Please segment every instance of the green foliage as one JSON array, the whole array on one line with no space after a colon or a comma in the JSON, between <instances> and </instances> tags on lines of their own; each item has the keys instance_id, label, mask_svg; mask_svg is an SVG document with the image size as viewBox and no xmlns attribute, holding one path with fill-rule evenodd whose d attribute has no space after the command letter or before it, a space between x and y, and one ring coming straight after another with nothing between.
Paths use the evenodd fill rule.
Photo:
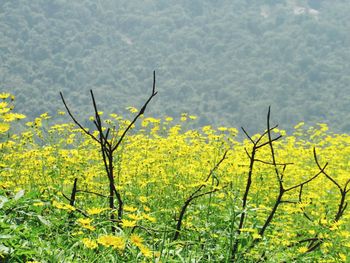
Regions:
<instances>
[{"instance_id":1,"label":"green foliage","mask_svg":"<svg viewBox=\"0 0 350 263\"><path fill-rule=\"evenodd\" d=\"M0 5L0 79L1 87L15 94L19 98L18 110L33 117L47 111L52 114L60 108L58 91L62 91L77 103L75 111L85 116L90 110L87 90L92 88L106 105L110 105L111 111L116 112L128 106L129 99L133 96L136 106L142 102L144 92L151 82L151 73L154 69L158 71L160 95L153 108L152 114L176 116L183 112L199 114L198 124L227 125L237 124L255 128L261 116L255 113L270 103L275 110L276 116L288 130L302 119L308 122L328 122L334 131L350 132L348 98L350 79L348 75L350 56L348 48L350 37L348 33L350 5L347 1L303 1L248 1L241 0L227 1L165 1L161 0L135 1L87 0L75 2L64 0L47 1L36 0L22 3L15 1L3 1Z\"/></svg>"}]
</instances>

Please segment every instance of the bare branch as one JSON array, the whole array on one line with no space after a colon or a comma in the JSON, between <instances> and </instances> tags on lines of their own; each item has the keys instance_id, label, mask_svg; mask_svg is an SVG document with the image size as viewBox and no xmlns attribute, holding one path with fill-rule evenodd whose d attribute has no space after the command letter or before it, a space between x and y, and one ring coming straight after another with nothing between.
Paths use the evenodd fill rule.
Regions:
<instances>
[{"instance_id":1,"label":"bare branch","mask_svg":"<svg viewBox=\"0 0 350 263\"><path fill-rule=\"evenodd\" d=\"M269 141L257 146L256 148L258 149L265 146L266 145L270 144L270 142L274 142L275 141L280 140L278 139L282 138L282 135L279 135L279 136L273 139L271 139L271 141L270 140L269 138Z\"/></svg>"},{"instance_id":2,"label":"bare branch","mask_svg":"<svg viewBox=\"0 0 350 263\"><path fill-rule=\"evenodd\" d=\"M316 152L316 148L314 146L314 158L316 163L318 167L325 176L337 186L340 191L342 191L342 187L330 176L322 169L319 163Z\"/></svg>"},{"instance_id":3,"label":"bare branch","mask_svg":"<svg viewBox=\"0 0 350 263\"><path fill-rule=\"evenodd\" d=\"M205 186L205 183L200 186L187 198L182 207L177 222L175 233L173 239L173 240L177 240L179 237L183 219L187 208L193 200L205 195L207 195L215 192L222 189L220 189L216 188L212 190L208 191L204 193L199 193ZM214 172L226 158L226 157L228 150L226 150L223 155L222 157L210 171L207 177L203 182L207 182ZM218 186L219 182L219 181L216 177L217 182L216 187ZM224 188L227 186L223 187Z\"/></svg>"},{"instance_id":4,"label":"bare branch","mask_svg":"<svg viewBox=\"0 0 350 263\"><path fill-rule=\"evenodd\" d=\"M259 159L255 159L253 160L259 162L269 165L273 165L273 163L271 162L264 161ZM276 163L277 166L282 166L291 165L295 164L291 162L289 163Z\"/></svg>"},{"instance_id":5,"label":"bare branch","mask_svg":"<svg viewBox=\"0 0 350 263\"><path fill-rule=\"evenodd\" d=\"M255 142L254 141L243 127L241 127L242 130L251 142L255 145Z\"/></svg>"},{"instance_id":6,"label":"bare branch","mask_svg":"<svg viewBox=\"0 0 350 263\"><path fill-rule=\"evenodd\" d=\"M98 142L100 141L85 128L81 125L73 115L67 105L63 96L62 92L60 92L60 96L63 103L69 115L73 121L84 133L88 135L94 140Z\"/></svg>"},{"instance_id":7,"label":"bare branch","mask_svg":"<svg viewBox=\"0 0 350 263\"><path fill-rule=\"evenodd\" d=\"M78 190L76 191L77 193L81 192L82 193L92 194L102 197L106 198L110 197L96 192L84 190Z\"/></svg>"},{"instance_id":8,"label":"bare branch","mask_svg":"<svg viewBox=\"0 0 350 263\"><path fill-rule=\"evenodd\" d=\"M127 133L131 128L140 116L145 113L146 108L149 103L157 94L157 93L155 90L156 79L155 74L155 70L153 73L153 84L152 93L141 109L128 126L124 131L123 133L117 142L112 148L112 152L116 150L120 144Z\"/></svg>"},{"instance_id":9,"label":"bare branch","mask_svg":"<svg viewBox=\"0 0 350 263\"><path fill-rule=\"evenodd\" d=\"M305 181L301 183L286 189L285 188L285 192L287 192L296 188L303 186L308 183L317 178L320 174L324 172L324 170L328 165L328 163L326 163L321 169L321 171L320 171L312 177Z\"/></svg>"}]
</instances>

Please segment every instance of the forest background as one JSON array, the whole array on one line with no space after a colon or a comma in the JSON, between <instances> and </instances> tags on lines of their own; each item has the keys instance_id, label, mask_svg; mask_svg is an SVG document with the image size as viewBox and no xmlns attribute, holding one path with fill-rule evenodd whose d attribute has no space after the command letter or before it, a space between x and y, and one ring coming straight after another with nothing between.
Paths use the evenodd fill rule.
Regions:
<instances>
[{"instance_id":1,"label":"forest background","mask_svg":"<svg viewBox=\"0 0 350 263\"><path fill-rule=\"evenodd\" d=\"M311 125L320 122L328 124L333 132L350 132L350 99L350 48L350 2L343 0L324 1L320 0L214 0L179 0L175 1L161 0L132 1L126 0L85 0L79 1L57 0L48 1L44 0L26 1L0 1L0 75L1 91L14 93L17 111L25 114L31 119L46 111L51 115L63 108L57 92L62 91L68 99L74 103L74 110L81 117L91 113L88 89L93 89L100 104L106 105L110 111L120 113L128 106L140 106L151 86L153 69L157 72L158 95L150 110L149 116L178 116L185 111L198 116L195 125L231 126L235 127L242 126L253 132L260 130L265 126L263 120L268 105L272 105L273 115L283 129L290 130L301 120Z\"/></svg>"}]
</instances>

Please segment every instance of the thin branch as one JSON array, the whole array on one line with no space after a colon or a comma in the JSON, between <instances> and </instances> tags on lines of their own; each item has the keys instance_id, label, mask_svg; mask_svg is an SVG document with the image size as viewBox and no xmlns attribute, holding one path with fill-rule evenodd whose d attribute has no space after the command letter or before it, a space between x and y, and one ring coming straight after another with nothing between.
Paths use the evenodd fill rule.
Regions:
<instances>
[{"instance_id":1,"label":"thin branch","mask_svg":"<svg viewBox=\"0 0 350 263\"><path fill-rule=\"evenodd\" d=\"M73 121L84 133L88 135L94 140L98 142L100 141L85 128L81 125L73 115L67 105L63 96L62 92L60 92L60 96L63 103L69 115Z\"/></svg>"},{"instance_id":2,"label":"thin branch","mask_svg":"<svg viewBox=\"0 0 350 263\"><path fill-rule=\"evenodd\" d=\"M270 132L279 126L277 125L276 125L272 127L267 129L259 138L256 142L256 144L259 143L262 138L268 134L268 132Z\"/></svg>"},{"instance_id":3,"label":"thin branch","mask_svg":"<svg viewBox=\"0 0 350 263\"><path fill-rule=\"evenodd\" d=\"M178 239L179 237L183 219L187 208L193 200L202 196L213 193L219 190L218 188L208 191L204 193L199 193L205 186L205 184L203 184L200 186L187 198L182 207L177 222L175 233L173 239L174 241ZM213 174L213 173L220 165L226 158L226 157L228 150L226 150L223 155L221 159L217 163L210 171L207 177L204 181L206 183ZM216 187L218 186L219 181L217 178L217 182Z\"/></svg>"},{"instance_id":4,"label":"thin branch","mask_svg":"<svg viewBox=\"0 0 350 263\"><path fill-rule=\"evenodd\" d=\"M88 217L89 217L85 212L78 208L74 206L75 210L76 211L83 215L83 216ZM71 201L72 200L68 197L63 193L62 192L62 196L68 200L70 203Z\"/></svg>"},{"instance_id":5,"label":"thin branch","mask_svg":"<svg viewBox=\"0 0 350 263\"><path fill-rule=\"evenodd\" d=\"M330 176L324 171L323 170L320 165L318 159L316 152L316 148L314 146L314 158L316 163L318 167L327 178L335 184L340 191L342 191L342 187Z\"/></svg>"},{"instance_id":6,"label":"thin branch","mask_svg":"<svg viewBox=\"0 0 350 263\"><path fill-rule=\"evenodd\" d=\"M273 165L273 163L265 161L258 159L253 160L259 162L269 165ZM293 165L295 163L291 163L292 162L288 163L276 163L277 167L278 166Z\"/></svg>"},{"instance_id":7,"label":"thin branch","mask_svg":"<svg viewBox=\"0 0 350 263\"><path fill-rule=\"evenodd\" d=\"M249 153L246 148L244 148L245 152L250 160L251 160L251 157Z\"/></svg>"},{"instance_id":8,"label":"thin branch","mask_svg":"<svg viewBox=\"0 0 350 263\"><path fill-rule=\"evenodd\" d=\"M316 174L312 177L305 181L301 183L286 189L285 188L285 192L287 192L296 188L303 186L308 183L317 178L320 174L324 172L324 170L328 165L328 163L327 163L323 166L325 167L319 168L322 170Z\"/></svg>"},{"instance_id":9,"label":"thin branch","mask_svg":"<svg viewBox=\"0 0 350 263\"><path fill-rule=\"evenodd\" d=\"M145 111L149 103L157 94L157 92L155 90L156 81L155 70L153 73L153 82L152 93L141 109L128 126L124 131L123 133L117 142L112 148L112 152L114 152L118 147L127 133L131 128L137 120Z\"/></svg>"},{"instance_id":10,"label":"thin branch","mask_svg":"<svg viewBox=\"0 0 350 263\"><path fill-rule=\"evenodd\" d=\"M102 197L106 198L110 197L96 192L84 190L78 190L75 192L80 193L78 192L92 194Z\"/></svg>"},{"instance_id":11,"label":"thin branch","mask_svg":"<svg viewBox=\"0 0 350 263\"><path fill-rule=\"evenodd\" d=\"M253 144L255 145L255 141L254 141L243 127L241 127L242 130L248 138L252 143Z\"/></svg>"},{"instance_id":12,"label":"thin branch","mask_svg":"<svg viewBox=\"0 0 350 263\"><path fill-rule=\"evenodd\" d=\"M92 90L90 90L90 92L92 100L94 110L95 114L95 118L94 123L99 132L100 136L100 143L102 143L104 147L105 143L106 144L110 146L108 139L107 141L107 136L104 135L102 127L102 123L100 115L98 111L98 110L94 95Z\"/></svg>"},{"instance_id":13,"label":"thin branch","mask_svg":"<svg viewBox=\"0 0 350 263\"><path fill-rule=\"evenodd\" d=\"M78 178L75 178L74 181L72 190L70 200L70 205L73 206L74 206L75 202L76 195L77 191L77 182Z\"/></svg>"},{"instance_id":14,"label":"thin branch","mask_svg":"<svg viewBox=\"0 0 350 263\"><path fill-rule=\"evenodd\" d=\"M279 136L273 139L272 138L270 142L270 139L269 140L269 141L257 146L256 148L258 149L265 146L266 145L270 144L271 141L272 142L276 141L283 137L284 136L280 135Z\"/></svg>"}]
</instances>

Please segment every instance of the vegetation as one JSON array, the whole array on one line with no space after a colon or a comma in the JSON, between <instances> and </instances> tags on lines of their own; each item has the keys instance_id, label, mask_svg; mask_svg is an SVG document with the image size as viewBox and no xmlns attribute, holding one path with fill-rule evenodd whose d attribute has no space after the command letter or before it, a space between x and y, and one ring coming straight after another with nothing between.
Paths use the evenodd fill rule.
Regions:
<instances>
[{"instance_id":1,"label":"vegetation","mask_svg":"<svg viewBox=\"0 0 350 263\"><path fill-rule=\"evenodd\" d=\"M347 209L350 189L349 166L350 135L330 133L326 125L322 124L315 128L305 128L301 122L290 135L270 124L270 109L267 116L266 130L259 134L251 135L243 128L246 140L237 140L238 130L234 128L205 126L198 130L184 129L197 117L183 113L178 125L172 117L160 119L143 116L146 106L155 93L154 85L152 95L140 111L131 106L129 114L131 121L116 114L105 114L97 109L97 102L93 100L96 111L91 119L96 124L96 129L87 129L74 123L55 124L54 118L45 113L26 124L28 129L18 134L10 134L9 123L25 116L14 113L13 98L10 94L1 93L0 212L0 253L3 261L16 262L255 262L347 262L350 244L350 215ZM106 169L105 154L113 154L112 162L114 185L111 192L111 170ZM111 206L111 197L118 193L121 200L115 200L117 207ZM108 152L109 145L114 145L115 152ZM138 128L133 125L138 119L141 123ZM67 97L66 106L72 100Z\"/></svg>"},{"instance_id":2,"label":"vegetation","mask_svg":"<svg viewBox=\"0 0 350 263\"><path fill-rule=\"evenodd\" d=\"M348 97L350 84L349 73L350 52L348 48L350 39L348 31L350 6L349 1L339 0L285 0L281 1L263 0L219 0L166 1L162 0L133 1L91 0L78 1L58 0L35 0L26 2L12 1L0 1L0 80L3 90L11 91L18 99L18 110L33 118L47 111L53 116L62 106L59 101L58 90L62 91L74 101L80 120L89 113L89 89L94 89L105 106L109 105L110 113L121 112L129 103L131 97L135 98L135 105L140 105L146 88L145 81L151 81L149 74L154 69L158 70L160 77L158 81L160 93L151 110L151 116L159 117L170 116L174 118L184 112L199 114L194 126L212 125L216 127L244 125L252 134L265 128L261 120L265 114L258 114L265 105L273 105L276 120L288 131L301 120L313 125L319 122L328 123L334 132L350 132L349 106Z\"/></svg>"}]
</instances>

